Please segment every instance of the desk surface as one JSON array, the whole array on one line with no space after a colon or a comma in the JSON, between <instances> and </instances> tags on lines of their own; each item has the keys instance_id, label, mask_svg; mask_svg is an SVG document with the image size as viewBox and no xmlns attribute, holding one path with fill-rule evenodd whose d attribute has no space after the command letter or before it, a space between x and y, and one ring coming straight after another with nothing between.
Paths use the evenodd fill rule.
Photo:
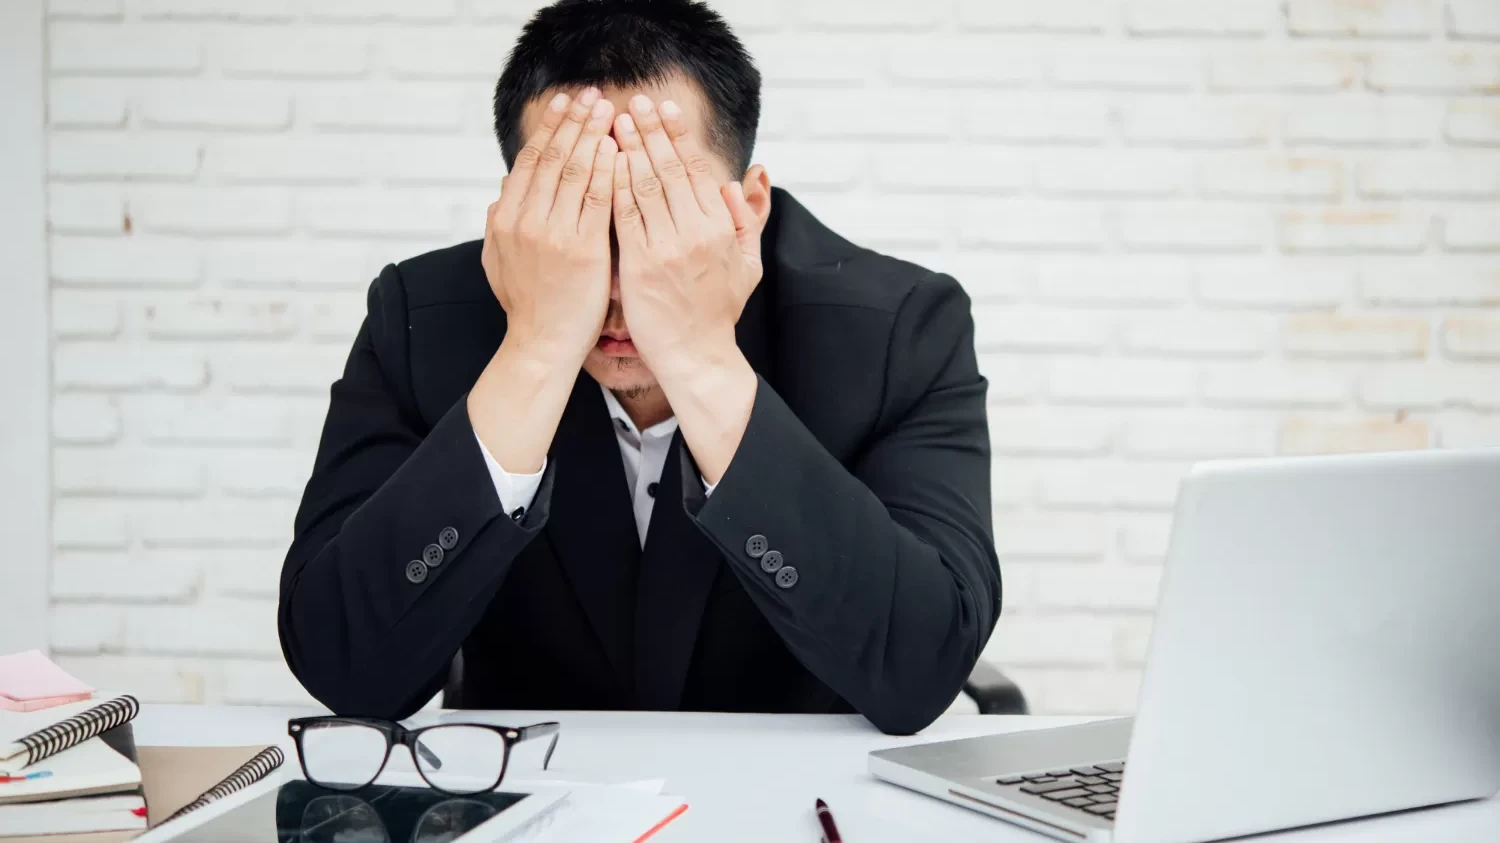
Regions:
<instances>
[{"instance_id":1,"label":"desk surface","mask_svg":"<svg viewBox=\"0 0 1500 843\"><path fill-rule=\"evenodd\" d=\"M919 742L1070 724L1084 718L947 715L915 739L883 736L858 716L579 712L469 712L476 717L515 725L553 719L563 722L563 733L551 767L560 776L666 779L665 792L685 797L691 809L652 842L677 843L681 841L813 843L820 838L812 802L820 796L830 803L847 843L943 840L952 843L993 843L1047 839L966 810L880 782L866 773L866 754L871 750ZM287 718L318 712L293 708L147 705L135 723L136 740L143 745L225 745L280 742L292 757L285 726ZM1500 840L1500 798L1260 838L1278 843L1394 843L1398 841ZM426 713L414 721L436 718Z\"/></svg>"}]
</instances>

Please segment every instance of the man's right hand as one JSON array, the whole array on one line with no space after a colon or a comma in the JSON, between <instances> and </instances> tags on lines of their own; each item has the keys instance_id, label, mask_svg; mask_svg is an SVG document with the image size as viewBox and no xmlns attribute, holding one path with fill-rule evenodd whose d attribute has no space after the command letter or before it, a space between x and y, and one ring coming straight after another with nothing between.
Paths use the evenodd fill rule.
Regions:
<instances>
[{"instance_id":1,"label":"man's right hand","mask_svg":"<svg viewBox=\"0 0 1500 843\"><path fill-rule=\"evenodd\" d=\"M545 107L540 127L528 140L503 183L501 198L489 208L481 260L488 280L507 317L506 337L469 394L466 406L471 424L482 445L506 474L532 474L540 471L584 359L597 342L609 304L611 265L609 234L616 143L609 135L614 107L592 87L573 100L560 93ZM505 500L500 501L509 511L530 501Z\"/></svg>"},{"instance_id":2,"label":"man's right hand","mask_svg":"<svg viewBox=\"0 0 1500 843\"><path fill-rule=\"evenodd\" d=\"M608 235L612 198L612 175L617 145L609 135L613 118L613 105L591 86L573 100L559 92L544 110L540 126L517 154L511 172L503 179L500 199L489 207L482 259L488 281L508 318L506 342L535 359L577 369L598 339L609 303L611 259Z\"/></svg>"}]
</instances>

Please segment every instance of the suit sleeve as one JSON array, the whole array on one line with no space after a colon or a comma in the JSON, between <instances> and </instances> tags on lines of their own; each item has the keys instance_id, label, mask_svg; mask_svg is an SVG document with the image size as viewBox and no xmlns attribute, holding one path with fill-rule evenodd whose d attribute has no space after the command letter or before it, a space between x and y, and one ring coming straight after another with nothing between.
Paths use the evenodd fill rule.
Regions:
<instances>
[{"instance_id":1,"label":"suit sleeve","mask_svg":"<svg viewBox=\"0 0 1500 843\"><path fill-rule=\"evenodd\" d=\"M296 518L295 536L282 569L278 625L283 652L294 674L313 696L338 714L403 718L416 711L441 688L453 657L500 586L514 559L546 523L552 472L545 472L532 506L519 523L504 515L462 398L428 431L417 413L408 364L406 299L398 269L389 265L371 286L366 319L357 336L342 376L331 388L330 404L316 460Z\"/></svg>"},{"instance_id":2,"label":"suit sleeve","mask_svg":"<svg viewBox=\"0 0 1500 843\"><path fill-rule=\"evenodd\" d=\"M761 611L803 665L886 733L911 734L931 724L956 697L991 633L999 613L1001 592L990 510L990 458L985 406L986 383L977 368L968 298L951 278L933 275L917 285L895 317L888 356L883 420L851 471L829 454L768 384L761 380L741 444L711 498L685 501L700 527L719 547ZM779 552L782 571L767 573L755 551Z\"/></svg>"}]
</instances>

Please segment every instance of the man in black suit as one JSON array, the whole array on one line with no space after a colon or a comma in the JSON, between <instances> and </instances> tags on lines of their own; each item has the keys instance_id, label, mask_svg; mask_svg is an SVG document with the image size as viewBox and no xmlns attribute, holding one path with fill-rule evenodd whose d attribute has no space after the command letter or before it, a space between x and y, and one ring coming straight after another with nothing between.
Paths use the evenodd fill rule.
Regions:
<instances>
[{"instance_id":1,"label":"man in black suit","mask_svg":"<svg viewBox=\"0 0 1500 843\"><path fill-rule=\"evenodd\" d=\"M954 700L991 632L1001 605L992 535L984 380L977 370L968 300L955 280L853 245L826 228L749 160L759 113L759 73L720 18L695 0L561 0L528 23L496 88L495 127L511 169L488 216L485 238L387 266L369 289L368 315L332 395L323 437L282 574L279 628L286 659L307 690L339 714L407 717L440 689L459 650L465 665L461 705L481 708L859 712L887 733L921 730Z\"/></svg>"}]
</instances>

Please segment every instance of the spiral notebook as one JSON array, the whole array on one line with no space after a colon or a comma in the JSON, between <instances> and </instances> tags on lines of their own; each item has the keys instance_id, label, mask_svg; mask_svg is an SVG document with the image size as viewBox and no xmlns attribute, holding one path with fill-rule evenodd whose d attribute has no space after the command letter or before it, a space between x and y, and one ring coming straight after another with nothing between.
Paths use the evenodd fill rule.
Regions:
<instances>
[{"instance_id":1,"label":"spiral notebook","mask_svg":"<svg viewBox=\"0 0 1500 843\"><path fill-rule=\"evenodd\" d=\"M13 765L34 755L39 759L28 766L23 766L0 782L0 838L20 834L54 834L67 832L144 829L146 822L141 776L129 723L121 723L76 743L79 737L122 716L108 711L81 718L84 712L48 727L40 737L36 731L21 736L27 748L12 757Z\"/></svg>"},{"instance_id":2,"label":"spiral notebook","mask_svg":"<svg viewBox=\"0 0 1500 843\"><path fill-rule=\"evenodd\" d=\"M139 712L139 703L133 696L119 695L103 702L87 701L27 712L0 711L0 775L7 775L89 740L134 719Z\"/></svg>"},{"instance_id":3,"label":"spiral notebook","mask_svg":"<svg viewBox=\"0 0 1500 843\"><path fill-rule=\"evenodd\" d=\"M146 816L135 812L136 820L127 832L124 825L103 821L103 814L92 809L114 808L113 802L124 797L98 796L10 807L35 809L38 815L32 818L14 817L18 822L10 823L0 816L0 839L5 843L122 843L148 829L153 829L232 794L267 777L281 765L285 756L279 747L265 745L248 747L138 747L135 751L140 771L140 791L130 795L139 812L141 790L145 796ZM9 836L20 833L20 839Z\"/></svg>"},{"instance_id":4,"label":"spiral notebook","mask_svg":"<svg viewBox=\"0 0 1500 843\"><path fill-rule=\"evenodd\" d=\"M5 817L8 806L19 803L53 802L74 797L138 791L141 783L140 771L135 762L100 739L93 739L58 753L29 768L22 769L21 774L44 772L44 776L0 783L0 818ZM136 808L141 803L137 797Z\"/></svg>"},{"instance_id":5,"label":"spiral notebook","mask_svg":"<svg viewBox=\"0 0 1500 843\"><path fill-rule=\"evenodd\" d=\"M217 800L225 798L259 781L281 766L284 760L284 754L280 748L274 745L267 747L259 752L209 789L190 802L174 812L160 822L167 822L204 807Z\"/></svg>"}]
</instances>

